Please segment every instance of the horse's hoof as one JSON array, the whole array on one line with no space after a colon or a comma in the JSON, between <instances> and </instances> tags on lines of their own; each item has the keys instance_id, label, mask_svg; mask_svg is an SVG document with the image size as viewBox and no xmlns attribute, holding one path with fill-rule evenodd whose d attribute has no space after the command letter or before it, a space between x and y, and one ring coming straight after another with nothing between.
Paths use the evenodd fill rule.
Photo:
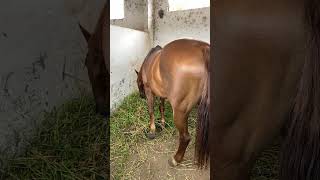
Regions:
<instances>
[{"instance_id":1,"label":"horse's hoof","mask_svg":"<svg viewBox=\"0 0 320 180\"><path fill-rule=\"evenodd\" d=\"M171 157L168 161L168 163L171 167L175 167L179 164L178 163L174 158L175 157Z\"/></svg>"},{"instance_id":2,"label":"horse's hoof","mask_svg":"<svg viewBox=\"0 0 320 180\"><path fill-rule=\"evenodd\" d=\"M158 123L160 124L158 124L157 122L156 127L157 131L160 132L165 129L165 124L160 123L162 124Z\"/></svg>"},{"instance_id":3,"label":"horse's hoof","mask_svg":"<svg viewBox=\"0 0 320 180\"><path fill-rule=\"evenodd\" d=\"M160 125L159 125L157 129L159 133L160 132L162 131L166 128L164 126Z\"/></svg>"},{"instance_id":4,"label":"horse's hoof","mask_svg":"<svg viewBox=\"0 0 320 180\"><path fill-rule=\"evenodd\" d=\"M146 137L149 139L154 139L156 136L156 134L154 133L146 133Z\"/></svg>"}]
</instances>

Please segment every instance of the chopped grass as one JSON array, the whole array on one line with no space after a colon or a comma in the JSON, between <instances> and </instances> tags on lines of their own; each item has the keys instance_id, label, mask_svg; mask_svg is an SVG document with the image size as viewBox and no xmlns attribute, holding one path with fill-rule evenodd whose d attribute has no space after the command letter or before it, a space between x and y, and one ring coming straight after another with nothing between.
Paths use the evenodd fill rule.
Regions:
<instances>
[{"instance_id":1,"label":"chopped grass","mask_svg":"<svg viewBox=\"0 0 320 180\"><path fill-rule=\"evenodd\" d=\"M124 99L122 103L113 113L110 119L110 147L111 175L113 179L122 179L128 176L129 171L131 171L126 168L126 164L130 155L134 153L133 148L137 146L141 141L147 141L145 134L149 127L149 116L145 99L140 98L139 93L135 92ZM172 135L174 132L174 126L172 118L172 112L171 107L169 103L165 103L166 133L162 133L156 138L165 138ZM158 110L158 102L157 100L154 107L155 113L156 123L159 123L158 118L160 118L160 114ZM165 134L168 136L163 136Z\"/></svg>"},{"instance_id":2,"label":"chopped grass","mask_svg":"<svg viewBox=\"0 0 320 180\"><path fill-rule=\"evenodd\" d=\"M145 136L145 132L149 126L149 118L146 101L140 98L139 93L135 92L124 99L122 103L115 111L112 115L110 121L110 134L111 132L110 141L111 139L110 145L111 177L114 179L128 179L135 170L127 167L132 167L131 162L129 157L136 156L136 150L141 148L142 143L152 146L156 143L160 143L174 137L173 136L176 131L173 123L172 110L170 104L166 102L165 107L165 117L167 125L166 129L160 133L155 140L150 141ZM264 151L258 159L252 171L252 180L273 180L278 179L278 158L279 144L275 144L268 149ZM189 117L189 130L192 138L194 137L196 120L196 110L194 109ZM160 114L158 108L158 100L154 107L156 122L159 123ZM132 166L139 169L139 164ZM140 154L139 158L143 158ZM136 163L140 161L135 161Z\"/></svg>"},{"instance_id":3,"label":"chopped grass","mask_svg":"<svg viewBox=\"0 0 320 180\"><path fill-rule=\"evenodd\" d=\"M175 133L175 129L172 114L172 110L170 105L167 101L165 104L165 112L166 128L162 131L157 133L156 140L151 141L146 138L145 133L149 128L149 116L147 108L146 100L141 98L140 97L138 92L135 92L124 99L122 103L115 111L112 115L110 121L110 146L111 175L113 179L122 179L130 176L129 175L131 170L127 168L128 159L135 151L136 147L139 147L139 143L149 141L150 145L157 142L165 140L172 137ZM189 117L189 130L192 135L194 133L195 117L196 114L194 110ZM156 126L159 126L160 121L159 120L161 116L158 108L159 106L159 100L157 99L155 103L154 109L156 122Z\"/></svg>"},{"instance_id":4,"label":"chopped grass","mask_svg":"<svg viewBox=\"0 0 320 180\"><path fill-rule=\"evenodd\" d=\"M72 100L51 112L46 114L42 124L36 130L25 153L18 157L7 159L8 165L0 170L0 179L108 179L108 164L109 164L107 151L108 141L107 134L108 122L100 116L95 115L93 99L88 97L80 97L82 98Z\"/></svg>"},{"instance_id":5,"label":"chopped grass","mask_svg":"<svg viewBox=\"0 0 320 180\"><path fill-rule=\"evenodd\" d=\"M279 174L279 157L278 157L280 149L280 144L279 140L276 140L270 147L263 151L256 161L256 163L253 169L252 170L252 180L278 180Z\"/></svg>"}]
</instances>

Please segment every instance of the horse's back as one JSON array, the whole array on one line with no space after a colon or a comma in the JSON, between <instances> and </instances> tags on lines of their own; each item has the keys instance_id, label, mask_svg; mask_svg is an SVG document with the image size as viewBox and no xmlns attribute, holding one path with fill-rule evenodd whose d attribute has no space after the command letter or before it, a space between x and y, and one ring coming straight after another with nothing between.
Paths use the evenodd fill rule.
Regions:
<instances>
[{"instance_id":1,"label":"horse's back","mask_svg":"<svg viewBox=\"0 0 320 180\"><path fill-rule=\"evenodd\" d=\"M174 41L173 41L166 45L163 49L161 53L160 60L160 68L163 73L167 72L176 73L180 72L181 73L190 73L192 74L201 73L206 70L206 66L208 59L204 58L203 55L205 49L209 49L209 44L201 41L186 39L179 39Z\"/></svg>"}]
</instances>

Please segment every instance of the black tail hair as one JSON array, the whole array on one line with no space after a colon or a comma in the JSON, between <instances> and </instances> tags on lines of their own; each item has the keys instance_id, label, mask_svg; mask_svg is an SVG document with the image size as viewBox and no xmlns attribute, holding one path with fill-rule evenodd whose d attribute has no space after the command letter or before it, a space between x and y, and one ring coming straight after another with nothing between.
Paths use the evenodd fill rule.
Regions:
<instances>
[{"instance_id":1,"label":"black tail hair","mask_svg":"<svg viewBox=\"0 0 320 180\"><path fill-rule=\"evenodd\" d=\"M207 71L207 75L204 86L201 99L198 108L197 127L196 132L195 153L195 157L199 168L207 167L207 163L209 158L209 148L208 139L209 131L208 133L209 123L209 114L210 94L210 90L209 86L210 82L209 68L210 51L210 47L206 47L203 51L203 54L206 61Z\"/></svg>"},{"instance_id":2,"label":"black tail hair","mask_svg":"<svg viewBox=\"0 0 320 180\"><path fill-rule=\"evenodd\" d=\"M280 180L320 180L320 0L305 0L305 19L308 35L307 50L307 54L300 81L299 87L290 121L288 128L288 133L282 148L280 167Z\"/></svg>"}]
</instances>

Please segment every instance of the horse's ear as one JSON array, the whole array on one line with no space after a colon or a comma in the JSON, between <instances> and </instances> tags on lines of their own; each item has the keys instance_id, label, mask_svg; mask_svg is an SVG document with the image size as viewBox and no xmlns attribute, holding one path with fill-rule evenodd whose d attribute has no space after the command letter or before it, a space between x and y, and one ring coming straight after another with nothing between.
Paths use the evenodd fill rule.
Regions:
<instances>
[{"instance_id":1,"label":"horse's ear","mask_svg":"<svg viewBox=\"0 0 320 180\"><path fill-rule=\"evenodd\" d=\"M91 35L85 28L80 25L80 23L78 23L79 26L81 31L87 42L88 42L91 36Z\"/></svg>"},{"instance_id":2,"label":"horse's ear","mask_svg":"<svg viewBox=\"0 0 320 180\"><path fill-rule=\"evenodd\" d=\"M136 74L138 75L140 73L135 69Z\"/></svg>"}]
</instances>

